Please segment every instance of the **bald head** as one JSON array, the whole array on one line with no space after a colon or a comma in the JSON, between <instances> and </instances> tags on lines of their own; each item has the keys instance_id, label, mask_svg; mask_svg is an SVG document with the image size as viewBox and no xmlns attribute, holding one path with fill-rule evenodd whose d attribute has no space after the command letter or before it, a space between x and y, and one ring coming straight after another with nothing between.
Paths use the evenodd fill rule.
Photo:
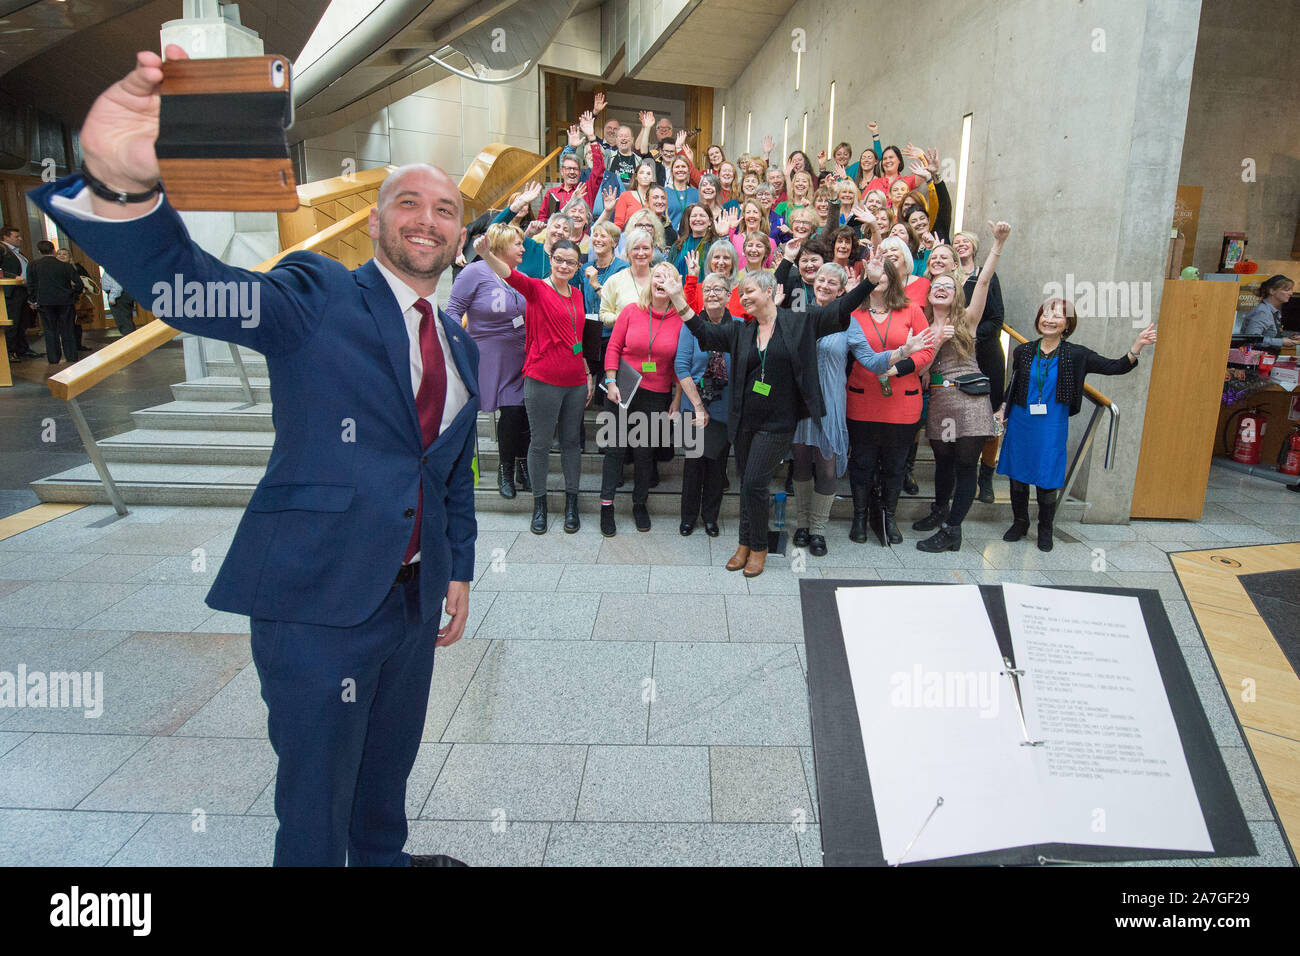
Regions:
<instances>
[{"instance_id":1,"label":"bald head","mask_svg":"<svg viewBox=\"0 0 1300 956\"><path fill-rule=\"evenodd\" d=\"M428 164L412 164L395 169L380 187L376 208L371 210L369 218L369 235L376 241L375 258L423 296L428 295L436 288L438 277L451 263L464 240L463 203L458 187L445 172Z\"/></svg>"},{"instance_id":2,"label":"bald head","mask_svg":"<svg viewBox=\"0 0 1300 956\"><path fill-rule=\"evenodd\" d=\"M376 202L382 208L387 200L408 175L419 172L431 177L442 189L454 194L463 219L463 204L458 187L447 173L432 165L421 163L402 165L393 170L381 185Z\"/></svg>"}]
</instances>

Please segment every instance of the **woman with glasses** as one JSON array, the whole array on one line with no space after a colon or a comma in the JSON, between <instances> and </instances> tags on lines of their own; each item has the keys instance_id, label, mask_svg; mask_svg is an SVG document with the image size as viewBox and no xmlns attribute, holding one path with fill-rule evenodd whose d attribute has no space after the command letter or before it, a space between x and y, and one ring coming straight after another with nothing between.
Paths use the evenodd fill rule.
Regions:
<instances>
[{"instance_id":1,"label":"woman with glasses","mask_svg":"<svg viewBox=\"0 0 1300 956\"><path fill-rule=\"evenodd\" d=\"M580 444L584 408L590 400L595 385L583 357L582 341L585 321L583 293L575 281L580 263L579 249L567 238L553 243L550 253L550 276L545 279L532 279L513 269L492 251L485 235L475 241L475 251L497 275L523 296L526 302L525 315L526 356L523 369L524 395L531 435L528 457L534 500L531 530L536 534L547 533L547 486L550 443L558 424L565 491L564 530L569 534L579 531L578 498L581 465Z\"/></svg>"}]
</instances>

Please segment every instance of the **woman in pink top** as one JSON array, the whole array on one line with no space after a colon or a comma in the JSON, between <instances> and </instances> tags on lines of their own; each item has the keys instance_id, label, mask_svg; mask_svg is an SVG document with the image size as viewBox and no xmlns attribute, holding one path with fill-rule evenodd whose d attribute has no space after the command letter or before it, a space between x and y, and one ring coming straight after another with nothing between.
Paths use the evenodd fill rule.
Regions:
<instances>
[{"instance_id":1,"label":"woman in pink top","mask_svg":"<svg viewBox=\"0 0 1300 956\"><path fill-rule=\"evenodd\" d=\"M647 504L655 449L673 441L670 420L678 415L680 399L674 365L682 321L665 290L665 276L677 278L675 269L665 261L653 268L650 281L642 290L637 303L627 305L618 316L606 350L605 365L606 402L598 435L604 452L601 503L601 533L607 537L615 535L614 496L621 477L625 450L631 447L634 462L633 515L638 531L649 531L651 527ZM643 377L629 402L622 396L615 380L624 361Z\"/></svg>"}]
</instances>

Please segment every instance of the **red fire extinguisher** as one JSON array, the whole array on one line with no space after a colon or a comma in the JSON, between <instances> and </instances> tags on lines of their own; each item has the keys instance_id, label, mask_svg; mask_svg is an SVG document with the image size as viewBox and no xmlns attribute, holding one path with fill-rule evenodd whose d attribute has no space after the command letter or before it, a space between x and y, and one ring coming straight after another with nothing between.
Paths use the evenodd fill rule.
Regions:
<instances>
[{"instance_id":1,"label":"red fire extinguisher","mask_svg":"<svg viewBox=\"0 0 1300 956\"><path fill-rule=\"evenodd\" d=\"M1295 476L1300 476L1300 427L1293 427L1291 433L1283 443L1278 458L1278 469L1280 473Z\"/></svg>"},{"instance_id":2,"label":"red fire extinguisher","mask_svg":"<svg viewBox=\"0 0 1300 956\"><path fill-rule=\"evenodd\" d=\"M1265 412L1256 406L1235 413L1228 419L1225 429L1225 447L1227 435L1233 428L1234 419L1241 418L1236 426L1236 437L1231 456L1232 460L1242 464L1255 465L1259 464L1259 448L1266 424Z\"/></svg>"}]
</instances>

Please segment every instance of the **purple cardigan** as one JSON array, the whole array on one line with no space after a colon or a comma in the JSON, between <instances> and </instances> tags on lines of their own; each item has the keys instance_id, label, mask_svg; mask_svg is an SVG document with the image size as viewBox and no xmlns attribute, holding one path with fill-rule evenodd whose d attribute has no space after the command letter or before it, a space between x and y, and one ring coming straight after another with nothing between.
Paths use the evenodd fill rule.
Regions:
<instances>
[{"instance_id":1,"label":"purple cardigan","mask_svg":"<svg viewBox=\"0 0 1300 956\"><path fill-rule=\"evenodd\" d=\"M479 393L482 410L492 411L500 407L523 404L523 367L525 356L525 332L522 319L526 302L521 295L496 276L485 262L477 260L462 269L452 286L446 310L455 322L467 318L466 329L479 348Z\"/></svg>"}]
</instances>

